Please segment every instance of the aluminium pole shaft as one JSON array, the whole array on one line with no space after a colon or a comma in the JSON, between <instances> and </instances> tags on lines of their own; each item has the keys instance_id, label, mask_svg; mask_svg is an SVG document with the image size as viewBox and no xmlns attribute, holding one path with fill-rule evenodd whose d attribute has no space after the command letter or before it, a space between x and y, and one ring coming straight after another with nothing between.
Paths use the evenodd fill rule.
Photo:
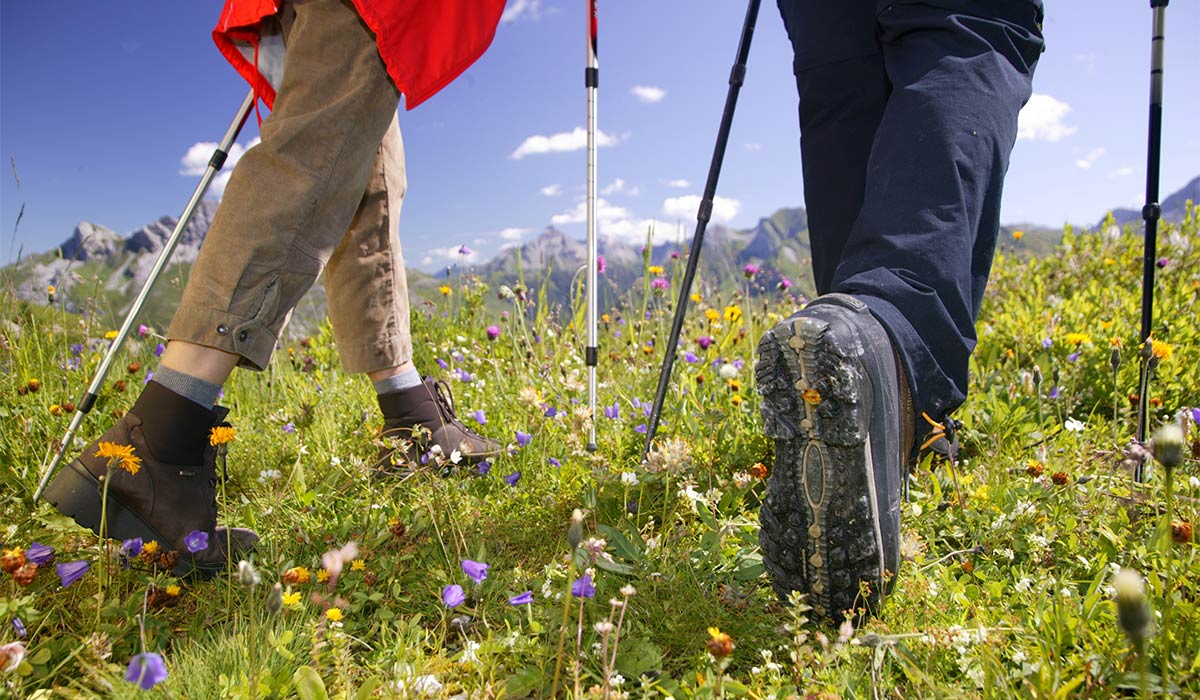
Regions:
<instances>
[{"instance_id":1,"label":"aluminium pole shaft","mask_svg":"<svg viewBox=\"0 0 1200 700\"><path fill-rule=\"evenodd\" d=\"M588 35L587 66L585 72L585 84L587 95L587 267L585 276L586 294L586 336L585 361L588 371L589 409L590 413L588 451L596 451L596 400L597 388L596 375L598 360L597 296L597 273L598 261L596 221L596 144L598 75L597 38L598 23L595 0L588 0Z\"/></svg>"},{"instance_id":2,"label":"aluminium pole shaft","mask_svg":"<svg viewBox=\"0 0 1200 700\"><path fill-rule=\"evenodd\" d=\"M121 327L102 360L90 385L78 404L67 431L50 463L44 470L34 494L34 501L38 500L60 465L63 455L70 445L84 417L93 408L113 362L128 336L153 286L169 262L185 228L190 222L198 206L218 171L223 167L229 150L245 122L255 102L255 94L251 88L214 153L199 183L142 287L132 304Z\"/></svg>"},{"instance_id":3,"label":"aluminium pole shaft","mask_svg":"<svg viewBox=\"0 0 1200 700\"><path fill-rule=\"evenodd\" d=\"M1143 343L1151 343L1155 268L1157 263L1157 232L1161 209L1158 201L1161 155L1165 12L1169 0L1150 0L1153 12L1149 122L1146 186L1146 203L1142 211L1145 224L1140 338ZM1145 443L1149 411L1148 380L1140 393L1137 420L1136 439L1141 443ZM1142 465L1138 464L1135 475L1138 481L1142 480L1143 474ZM1142 373L1146 372L1148 360L1142 359Z\"/></svg>"},{"instance_id":4,"label":"aluminium pole shaft","mask_svg":"<svg viewBox=\"0 0 1200 700\"><path fill-rule=\"evenodd\" d=\"M727 96L703 197L697 215L697 222L683 279L681 284L671 331L665 347L664 359L648 424L642 458L647 457L656 433L676 353L676 348L688 306L691 287L701 253L705 231L712 212L714 198L740 88L744 81L749 51L761 0L749 0L735 62L730 75Z\"/></svg>"}]
</instances>

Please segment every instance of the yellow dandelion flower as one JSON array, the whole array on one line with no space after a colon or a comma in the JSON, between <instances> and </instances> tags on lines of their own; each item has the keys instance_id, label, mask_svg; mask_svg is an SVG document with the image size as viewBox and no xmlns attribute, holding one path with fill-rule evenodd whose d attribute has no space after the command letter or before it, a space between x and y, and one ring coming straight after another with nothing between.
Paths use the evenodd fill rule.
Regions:
<instances>
[{"instance_id":1,"label":"yellow dandelion flower","mask_svg":"<svg viewBox=\"0 0 1200 700\"><path fill-rule=\"evenodd\" d=\"M714 309L710 308L705 311L706 318L711 322L720 319L720 314Z\"/></svg>"},{"instance_id":2,"label":"yellow dandelion flower","mask_svg":"<svg viewBox=\"0 0 1200 700\"><path fill-rule=\"evenodd\" d=\"M159 545L156 540L152 540L144 543L142 549L142 555L151 556L157 553L159 549Z\"/></svg>"},{"instance_id":3,"label":"yellow dandelion flower","mask_svg":"<svg viewBox=\"0 0 1200 700\"><path fill-rule=\"evenodd\" d=\"M231 426L216 426L211 429L210 436L210 445L215 446L229 443L234 441L236 436L236 429Z\"/></svg>"},{"instance_id":4,"label":"yellow dandelion flower","mask_svg":"<svg viewBox=\"0 0 1200 700\"><path fill-rule=\"evenodd\" d=\"M282 576L282 581L287 584L301 584L308 583L311 579L311 573L306 567L300 566L298 567L293 567L285 571Z\"/></svg>"},{"instance_id":5,"label":"yellow dandelion flower","mask_svg":"<svg viewBox=\"0 0 1200 700\"><path fill-rule=\"evenodd\" d=\"M1109 320L1101 321L1101 327L1104 331L1110 329L1113 325L1113 321Z\"/></svg>"},{"instance_id":6,"label":"yellow dandelion flower","mask_svg":"<svg viewBox=\"0 0 1200 700\"><path fill-rule=\"evenodd\" d=\"M49 407L49 411L51 415L56 417L62 415L63 411L62 407L58 404L53 404Z\"/></svg>"},{"instance_id":7,"label":"yellow dandelion flower","mask_svg":"<svg viewBox=\"0 0 1200 700\"><path fill-rule=\"evenodd\" d=\"M356 559L351 562L351 571L360 571L365 569L365 561L361 559Z\"/></svg>"},{"instance_id":8,"label":"yellow dandelion flower","mask_svg":"<svg viewBox=\"0 0 1200 700\"><path fill-rule=\"evenodd\" d=\"M723 315L726 321L735 322L740 320L742 316L742 311L740 307L736 306L726 306Z\"/></svg>"},{"instance_id":9,"label":"yellow dandelion flower","mask_svg":"<svg viewBox=\"0 0 1200 700\"><path fill-rule=\"evenodd\" d=\"M709 627L708 631L710 638L706 643L707 650L715 658L721 658L731 655L734 646L732 638L726 633L722 632L716 627Z\"/></svg>"},{"instance_id":10,"label":"yellow dandelion flower","mask_svg":"<svg viewBox=\"0 0 1200 700\"><path fill-rule=\"evenodd\" d=\"M118 335L118 331L114 330L107 331L104 336L104 339L109 340L115 339Z\"/></svg>"},{"instance_id":11,"label":"yellow dandelion flower","mask_svg":"<svg viewBox=\"0 0 1200 700\"><path fill-rule=\"evenodd\" d=\"M1012 359L1015 355L1015 353L1013 348L1007 348L1005 351L1005 357L1008 359Z\"/></svg>"},{"instance_id":12,"label":"yellow dandelion flower","mask_svg":"<svg viewBox=\"0 0 1200 700\"><path fill-rule=\"evenodd\" d=\"M727 385L730 390L736 392L740 390L740 380L735 378L727 380Z\"/></svg>"},{"instance_id":13,"label":"yellow dandelion flower","mask_svg":"<svg viewBox=\"0 0 1200 700\"><path fill-rule=\"evenodd\" d=\"M1115 259L1114 259L1110 257L1105 257L1103 261L1103 262L1106 266L1110 266L1115 264L1116 263Z\"/></svg>"},{"instance_id":14,"label":"yellow dandelion flower","mask_svg":"<svg viewBox=\"0 0 1200 700\"><path fill-rule=\"evenodd\" d=\"M1113 336L1110 340L1110 347L1122 347L1123 345L1122 340L1118 337Z\"/></svg>"},{"instance_id":15,"label":"yellow dandelion flower","mask_svg":"<svg viewBox=\"0 0 1200 700\"><path fill-rule=\"evenodd\" d=\"M731 403L735 406L739 406L742 404L743 400L742 396L739 394L734 394L731 398Z\"/></svg>"},{"instance_id":16,"label":"yellow dandelion flower","mask_svg":"<svg viewBox=\"0 0 1200 700\"><path fill-rule=\"evenodd\" d=\"M1165 342L1155 340L1151 339L1153 356L1161 360L1169 359L1173 353L1173 346Z\"/></svg>"},{"instance_id":17,"label":"yellow dandelion flower","mask_svg":"<svg viewBox=\"0 0 1200 700\"><path fill-rule=\"evenodd\" d=\"M323 569L322 569L317 572L317 581L321 583L326 583L329 579L329 572Z\"/></svg>"},{"instance_id":18,"label":"yellow dandelion flower","mask_svg":"<svg viewBox=\"0 0 1200 700\"><path fill-rule=\"evenodd\" d=\"M300 603L301 597L301 593L297 591L295 592L289 591L283 594L282 599L283 604L288 607L295 607Z\"/></svg>"},{"instance_id":19,"label":"yellow dandelion flower","mask_svg":"<svg viewBox=\"0 0 1200 700\"><path fill-rule=\"evenodd\" d=\"M1024 235L1024 230L1015 230L1012 232L1012 236L1015 241L1019 241Z\"/></svg>"},{"instance_id":20,"label":"yellow dandelion flower","mask_svg":"<svg viewBox=\"0 0 1200 700\"><path fill-rule=\"evenodd\" d=\"M343 620L344 616L342 612L339 608L333 607L326 610L325 615L326 619L333 622L338 622Z\"/></svg>"},{"instance_id":21,"label":"yellow dandelion flower","mask_svg":"<svg viewBox=\"0 0 1200 700\"><path fill-rule=\"evenodd\" d=\"M141 467L141 458L134 455L134 448L130 445L122 445L110 442L102 441L98 446L95 456L108 460L110 465L114 464L132 475L136 475Z\"/></svg>"},{"instance_id":22,"label":"yellow dandelion flower","mask_svg":"<svg viewBox=\"0 0 1200 700\"><path fill-rule=\"evenodd\" d=\"M47 294L52 296L57 292L56 287L53 285L48 285L47 288Z\"/></svg>"},{"instance_id":23,"label":"yellow dandelion flower","mask_svg":"<svg viewBox=\"0 0 1200 700\"><path fill-rule=\"evenodd\" d=\"M602 314L601 319L602 323L609 324L611 321L609 314Z\"/></svg>"},{"instance_id":24,"label":"yellow dandelion flower","mask_svg":"<svg viewBox=\"0 0 1200 700\"><path fill-rule=\"evenodd\" d=\"M170 584L172 585L167 586L165 590L166 594L173 597L180 595L181 591L181 586L174 584Z\"/></svg>"},{"instance_id":25,"label":"yellow dandelion flower","mask_svg":"<svg viewBox=\"0 0 1200 700\"><path fill-rule=\"evenodd\" d=\"M694 303L700 303L702 296L698 293L692 293L690 296L691 301Z\"/></svg>"},{"instance_id":26,"label":"yellow dandelion flower","mask_svg":"<svg viewBox=\"0 0 1200 700\"><path fill-rule=\"evenodd\" d=\"M1077 346L1084 343L1091 343L1091 338L1087 334L1074 332L1066 334L1065 340L1069 344Z\"/></svg>"},{"instance_id":27,"label":"yellow dandelion flower","mask_svg":"<svg viewBox=\"0 0 1200 700\"><path fill-rule=\"evenodd\" d=\"M652 265L648 267L648 272L652 275L659 276L663 275L664 271L664 267L657 265Z\"/></svg>"},{"instance_id":28,"label":"yellow dandelion flower","mask_svg":"<svg viewBox=\"0 0 1200 700\"><path fill-rule=\"evenodd\" d=\"M438 291L444 296L450 296L453 290L450 286L446 285L440 285Z\"/></svg>"}]
</instances>

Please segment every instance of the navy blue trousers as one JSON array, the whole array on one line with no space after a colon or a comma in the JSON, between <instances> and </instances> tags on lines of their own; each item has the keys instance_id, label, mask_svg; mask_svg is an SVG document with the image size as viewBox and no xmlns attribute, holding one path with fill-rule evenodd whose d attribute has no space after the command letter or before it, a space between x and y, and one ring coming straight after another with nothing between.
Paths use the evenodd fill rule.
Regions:
<instances>
[{"instance_id":1,"label":"navy blue trousers","mask_svg":"<svg viewBox=\"0 0 1200 700\"><path fill-rule=\"evenodd\" d=\"M859 296L888 330L910 380L916 410L940 418L961 405L967 394L969 357L977 342L975 327L996 244L1003 181L1016 137L1018 111L1031 95L1032 73L1043 48L1040 0L929 0L925 2L862 0L779 0L779 7L794 50L799 106L804 187L817 292L842 292Z\"/></svg>"}]
</instances>

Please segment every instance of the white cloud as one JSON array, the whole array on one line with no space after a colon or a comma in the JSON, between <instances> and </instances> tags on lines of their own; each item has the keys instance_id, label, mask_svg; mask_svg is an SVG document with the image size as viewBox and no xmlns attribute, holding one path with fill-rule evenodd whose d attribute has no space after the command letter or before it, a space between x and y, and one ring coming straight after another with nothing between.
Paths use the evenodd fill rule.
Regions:
<instances>
[{"instance_id":1,"label":"white cloud","mask_svg":"<svg viewBox=\"0 0 1200 700\"><path fill-rule=\"evenodd\" d=\"M1108 178L1115 178L1126 177L1134 173L1134 169L1129 166L1122 166L1111 170L1108 174Z\"/></svg>"},{"instance_id":2,"label":"white cloud","mask_svg":"<svg viewBox=\"0 0 1200 700\"><path fill-rule=\"evenodd\" d=\"M509 0L505 9L501 17L501 22L508 23L513 22L523 17L527 17L531 19L536 19L540 16L541 0Z\"/></svg>"},{"instance_id":3,"label":"white cloud","mask_svg":"<svg viewBox=\"0 0 1200 700\"><path fill-rule=\"evenodd\" d=\"M666 91L659 87L638 85L631 88L630 92L641 101L647 103L655 103L659 102L666 96Z\"/></svg>"},{"instance_id":4,"label":"white cloud","mask_svg":"<svg viewBox=\"0 0 1200 700\"><path fill-rule=\"evenodd\" d=\"M576 151L586 148L587 142L587 131L582 127L577 127L569 132L562 132L550 135L536 135L526 138L509 157L518 161L528 155ZM596 130L596 147L605 147L614 145L618 142L619 138Z\"/></svg>"},{"instance_id":5,"label":"white cloud","mask_svg":"<svg viewBox=\"0 0 1200 700\"><path fill-rule=\"evenodd\" d=\"M601 197L596 199L596 216L597 222L608 222L630 218L630 213L624 208L612 205ZM557 226L569 224L586 222L587 216L587 202L581 199L574 208L551 217L551 223Z\"/></svg>"},{"instance_id":6,"label":"white cloud","mask_svg":"<svg viewBox=\"0 0 1200 700\"><path fill-rule=\"evenodd\" d=\"M427 266L435 262L443 264L447 262L456 264L464 262L469 263L477 262L481 257L477 251L468 248L468 253L464 256L460 251L467 246L459 245L452 245L450 246L433 248L426 251L426 256L422 258L421 265Z\"/></svg>"},{"instance_id":7,"label":"white cloud","mask_svg":"<svg viewBox=\"0 0 1200 700\"><path fill-rule=\"evenodd\" d=\"M1090 169L1095 162L1105 153L1105 149L1103 147L1099 147L1092 150L1082 158L1076 160L1075 163L1076 167L1082 169Z\"/></svg>"},{"instance_id":8,"label":"white cloud","mask_svg":"<svg viewBox=\"0 0 1200 700\"><path fill-rule=\"evenodd\" d=\"M676 188L680 189L690 187L690 182L685 179L674 179L672 180L666 181L665 186L672 188Z\"/></svg>"},{"instance_id":9,"label":"white cloud","mask_svg":"<svg viewBox=\"0 0 1200 700\"><path fill-rule=\"evenodd\" d=\"M680 238L678 224L664 221L653 218L624 218L597 224L600 236L623 240L635 244L645 244L649 234L652 241L660 241L669 236L672 240Z\"/></svg>"},{"instance_id":10,"label":"white cloud","mask_svg":"<svg viewBox=\"0 0 1200 700\"><path fill-rule=\"evenodd\" d=\"M510 227L502 230L498 234L501 239L508 241L520 241L524 236L533 230L529 228Z\"/></svg>"},{"instance_id":11,"label":"white cloud","mask_svg":"<svg viewBox=\"0 0 1200 700\"><path fill-rule=\"evenodd\" d=\"M628 196L638 196L640 193L640 188L636 186L632 187L628 187L622 178L617 178L612 182L601 190L601 194L606 196L618 193L622 193Z\"/></svg>"},{"instance_id":12,"label":"white cloud","mask_svg":"<svg viewBox=\"0 0 1200 700\"><path fill-rule=\"evenodd\" d=\"M219 144L215 142L197 142L190 147L180 161L181 165L180 175L198 177L203 175L215 150ZM222 168L213 179L208 190L208 196L220 199L231 175L233 168L247 150L260 142L260 138L256 137L245 147L236 143L231 146L225 163Z\"/></svg>"},{"instance_id":13,"label":"white cloud","mask_svg":"<svg viewBox=\"0 0 1200 700\"><path fill-rule=\"evenodd\" d=\"M754 152L760 151L762 148L762 144L755 142L749 142L745 144L745 148L747 151Z\"/></svg>"},{"instance_id":14,"label":"white cloud","mask_svg":"<svg viewBox=\"0 0 1200 700\"><path fill-rule=\"evenodd\" d=\"M1064 124L1064 119L1071 109L1069 105L1048 95L1035 93L1020 112L1018 120L1018 140L1041 140L1056 142L1076 132L1078 128Z\"/></svg>"},{"instance_id":15,"label":"white cloud","mask_svg":"<svg viewBox=\"0 0 1200 700\"><path fill-rule=\"evenodd\" d=\"M685 195L664 200L663 211L667 216L694 221L702 198L696 195ZM712 222L722 223L730 221L737 215L741 205L739 200L717 196L713 200Z\"/></svg>"},{"instance_id":16,"label":"white cloud","mask_svg":"<svg viewBox=\"0 0 1200 700\"><path fill-rule=\"evenodd\" d=\"M562 188L560 184L555 183L544 187L539 190L541 194L548 197L561 195L562 191Z\"/></svg>"}]
</instances>

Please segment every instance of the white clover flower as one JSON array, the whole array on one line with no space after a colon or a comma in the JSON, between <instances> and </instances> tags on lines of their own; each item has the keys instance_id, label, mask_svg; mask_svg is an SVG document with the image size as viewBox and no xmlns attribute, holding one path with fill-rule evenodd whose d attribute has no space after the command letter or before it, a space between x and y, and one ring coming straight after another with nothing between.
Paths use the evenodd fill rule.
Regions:
<instances>
[{"instance_id":1,"label":"white clover flower","mask_svg":"<svg viewBox=\"0 0 1200 700\"><path fill-rule=\"evenodd\" d=\"M621 472L620 478L623 483L631 486L639 484L638 478L636 473L631 471Z\"/></svg>"},{"instance_id":2,"label":"white clover flower","mask_svg":"<svg viewBox=\"0 0 1200 700\"><path fill-rule=\"evenodd\" d=\"M723 379L728 380L736 378L739 373L739 369L734 365L730 363L725 363L718 369L718 376Z\"/></svg>"},{"instance_id":3,"label":"white clover flower","mask_svg":"<svg viewBox=\"0 0 1200 700\"><path fill-rule=\"evenodd\" d=\"M1086 423L1071 417L1068 417L1064 423L1064 427L1067 431L1079 433L1084 431L1086 428Z\"/></svg>"}]
</instances>

